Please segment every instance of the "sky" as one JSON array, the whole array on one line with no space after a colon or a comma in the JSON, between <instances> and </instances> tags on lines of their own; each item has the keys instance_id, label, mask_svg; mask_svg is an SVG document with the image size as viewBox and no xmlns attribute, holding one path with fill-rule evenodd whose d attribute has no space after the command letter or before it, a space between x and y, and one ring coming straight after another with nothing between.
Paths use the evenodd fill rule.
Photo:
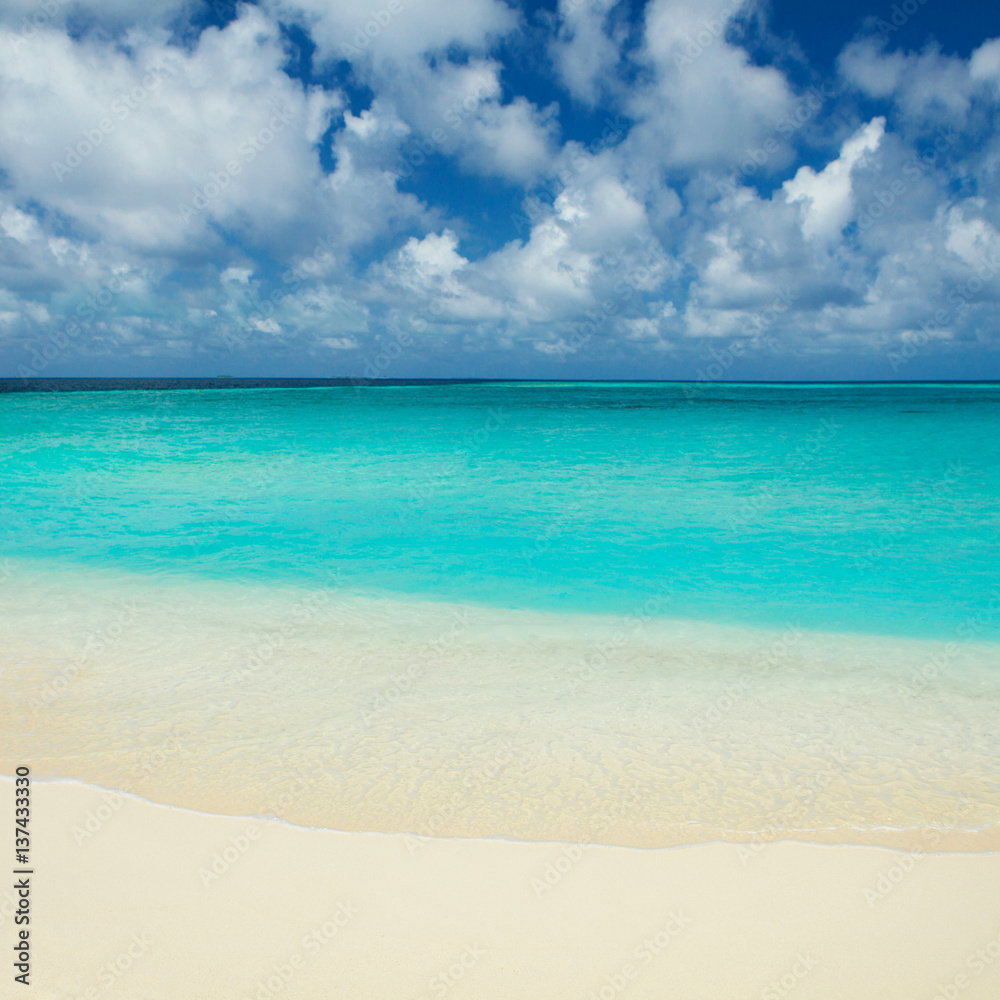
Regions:
<instances>
[{"instance_id":1,"label":"sky","mask_svg":"<svg viewBox=\"0 0 1000 1000\"><path fill-rule=\"evenodd\" d=\"M0 376L204 376L749 380L998 379L1000 368L1000 5L979 0L811 3L788 0L564 0L516 4L496 0L161 0L5 0L0 6Z\"/></svg>"}]
</instances>

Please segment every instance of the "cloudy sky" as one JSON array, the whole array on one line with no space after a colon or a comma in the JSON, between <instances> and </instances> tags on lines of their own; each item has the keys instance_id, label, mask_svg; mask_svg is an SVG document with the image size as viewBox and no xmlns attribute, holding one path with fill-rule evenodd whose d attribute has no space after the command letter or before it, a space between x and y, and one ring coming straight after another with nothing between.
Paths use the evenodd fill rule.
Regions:
<instances>
[{"instance_id":1,"label":"cloudy sky","mask_svg":"<svg viewBox=\"0 0 1000 1000\"><path fill-rule=\"evenodd\" d=\"M1000 378L1000 5L971 0L814 4L784 0L563 0L513 5L502 0L157 0L4 0L0 7L0 376L149 375L789 379Z\"/></svg>"}]
</instances>

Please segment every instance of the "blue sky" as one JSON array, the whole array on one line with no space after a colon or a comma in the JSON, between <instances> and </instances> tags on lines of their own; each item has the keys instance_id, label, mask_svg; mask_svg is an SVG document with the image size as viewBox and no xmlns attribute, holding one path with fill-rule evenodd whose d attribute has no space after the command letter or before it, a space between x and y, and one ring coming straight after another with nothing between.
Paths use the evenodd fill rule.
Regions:
<instances>
[{"instance_id":1,"label":"blue sky","mask_svg":"<svg viewBox=\"0 0 1000 1000\"><path fill-rule=\"evenodd\" d=\"M496 0L266 0L257 2L8 0L0 11L0 376L197 375L732 379L852 379L1000 378L1000 5L965 1L834 4L580 0L515 5Z\"/></svg>"}]
</instances>

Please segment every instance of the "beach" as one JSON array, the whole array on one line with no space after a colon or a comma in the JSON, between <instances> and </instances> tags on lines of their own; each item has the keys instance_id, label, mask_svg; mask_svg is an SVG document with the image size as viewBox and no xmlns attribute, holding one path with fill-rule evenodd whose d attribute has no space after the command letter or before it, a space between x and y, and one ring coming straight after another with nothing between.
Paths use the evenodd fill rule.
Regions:
<instances>
[{"instance_id":1,"label":"beach","mask_svg":"<svg viewBox=\"0 0 1000 1000\"><path fill-rule=\"evenodd\" d=\"M0 830L0 1000L1000 1000L1000 4L612 0L10 0L0 3Z\"/></svg>"},{"instance_id":2,"label":"beach","mask_svg":"<svg viewBox=\"0 0 1000 1000\"><path fill-rule=\"evenodd\" d=\"M0 772L9 803L17 767L30 769L31 990L46 1000L260 1000L328 998L761 998L950 1000L997 995L1000 948L1000 745L998 741L1000 601L991 524L1000 454L994 439L967 432L992 420L992 390L744 387L705 390L693 401L678 387L611 385L288 390L36 394L2 402L12 515L0 568ZM0 908L12 937L17 875ZM896 445L874 478L867 469Z\"/></svg>"},{"instance_id":3,"label":"beach","mask_svg":"<svg viewBox=\"0 0 1000 1000\"><path fill-rule=\"evenodd\" d=\"M573 617L363 599L332 591L145 582L120 573L51 574L15 564L21 586L4 590L1 610L58 608L62 638L31 623L5 636L4 679L12 717L0 744L4 775L29 759L32 769L32 994L47 1000L271 1000L369 996L383 998L719 998L915 999L993 998L1000 987L1000 858L991 763L968 733L989 745L989 704L975 711L996 655L988 645L934 661L944 647L647 619L615 647L620 621ZM866 691L865 726L847 709L843 686ZM655 685L642 664L667 659L673 668L668 685ZM943 664L922 688L910 676L921 658ZM932 724L942 711L964 723L958 732ZM0 913L9 926L16 899L8 889ZM91 637L76 659L68 638ZM13 802L13 780L4 778L4 801ZM588 661L588 652L603 647L608 660ZM869 676L881 653L882 682ZM246 639L271 636L249 653Z\"/></svg>"},{"instance_id":4,"label":"beach","mask_svg":"<svg viewBox=\"0 0 1000 1000\"><path fill-rule=\"evenodd\" d=\"M766 1000L788 996L818 1000L908 1000L943 997L991 1000L1000 991L1000 853L910 854L883 848L795 843L713 844L653 850L480 839L436 839L298 828L272 820L216 816L152 804L74 781L34 782L36 868L32 918L33 978L30 995L45 1000L237 1000L455 997L540 1000L683 997L687 1000ZM2 924L10 924L11 894L0 893ZM10 801L12 781L2 780L3 801Z\"/></svg>"}]
</instances>

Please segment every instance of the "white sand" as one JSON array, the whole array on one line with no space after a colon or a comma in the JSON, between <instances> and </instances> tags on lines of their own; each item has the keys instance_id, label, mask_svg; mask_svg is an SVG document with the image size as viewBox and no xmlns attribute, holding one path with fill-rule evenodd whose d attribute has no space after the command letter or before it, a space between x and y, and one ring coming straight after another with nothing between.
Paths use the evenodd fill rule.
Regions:
<instances>
[{"instance_id":1,"label":"white sand","mask_svg":"<svg viewBox=\"0 0 1000 1000\"><path fill-rule=\"evenodd\" d=\"M597 846L586 849L491 840L414 840L401 835L302 829L278 822L207 815L114 795L74 781L33 784L32 989L11 986L11 961L4 960L2 996L99 1000L312 1000L444 997L473 1000L536 998L718 1000L786 997L831 1000L996 1000L1000 992L1000 853L906 855L884 848L782 842L747 849L728 843L652 850ZM12 954L11 890L0 889L3 953ZM13 815L13 782L1 779L3 814ZM216 854L221 875L206 881ZM547 869L554 885L540 891Z\"/></svg>"}]
</instances>

